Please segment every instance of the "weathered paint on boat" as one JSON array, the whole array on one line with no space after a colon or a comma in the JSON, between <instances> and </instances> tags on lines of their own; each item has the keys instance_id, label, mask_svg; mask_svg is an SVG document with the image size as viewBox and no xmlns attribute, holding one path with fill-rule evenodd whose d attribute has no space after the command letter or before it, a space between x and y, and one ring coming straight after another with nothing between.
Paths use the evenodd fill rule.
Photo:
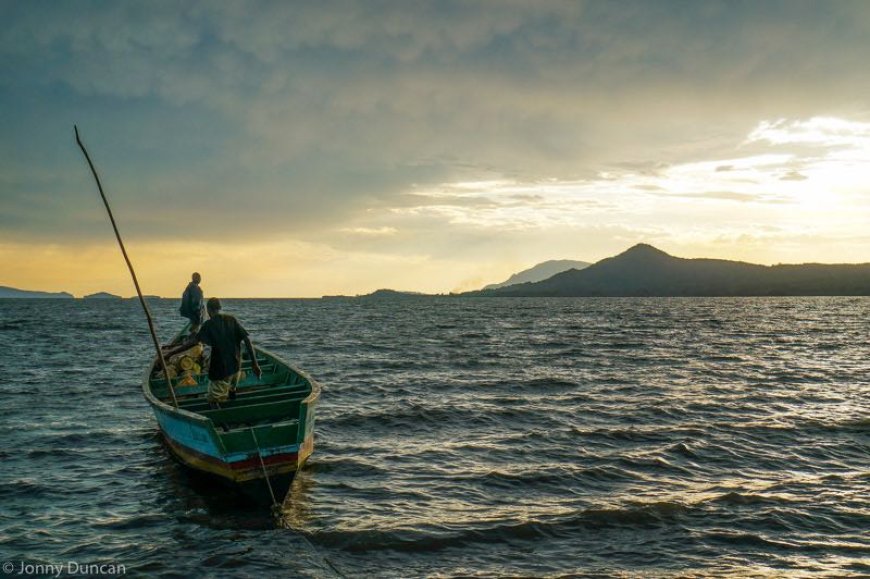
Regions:
<instances>
[{"instance_id":1,"label":"weathered paint on boat","mask_svg":"<svg viewBox=\"0 0 870 579\"><path fill-rule=\"evenodd\" d=\"M285 491L295 473L313 452L315 412L321 389L319 384L306 373L262 348L255 348L263 374L259 379L249 371L250 360L242 360L246 376L239 384L237 398L221 405L221 409L211 409L205 399L208 383L207 370L196 377L196 385L186 387L179 384L179 379L173 379L180 408L173 407L165 381L154 377L155 360L146 372L143 381L143 392L153 411L165 443L175 457L191 469L219 477L227 482L244 486L254 482L264 487L264 468L274 486Z\"/></svg>"}]
</instances>

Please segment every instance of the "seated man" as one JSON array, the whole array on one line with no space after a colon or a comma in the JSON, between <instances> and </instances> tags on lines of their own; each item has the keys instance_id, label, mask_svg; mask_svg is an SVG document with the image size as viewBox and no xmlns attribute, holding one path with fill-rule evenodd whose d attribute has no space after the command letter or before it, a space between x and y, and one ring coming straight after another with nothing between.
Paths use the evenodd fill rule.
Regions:
<instances>
[{"instance_id":1,"label":"seated man","mask_svg":"<svg viewBox=\"0 0 870 579\"><path fill-rule=\"evenodd\" d=\"M163 356L169 357L190 348L198 342L211 346L211 352L209 370L209 386L207 398L212 405L218 407L220 403L235 396L235 392L241 373L241 343L244 342L251 360L251 369L258 378L262 375L252 343L247 332L234 316L220 313L221 305L219 298L213 297L206 302L209 318L195 334L191 334L183 343L168 350Z\"/></svg>"}]
</instances>

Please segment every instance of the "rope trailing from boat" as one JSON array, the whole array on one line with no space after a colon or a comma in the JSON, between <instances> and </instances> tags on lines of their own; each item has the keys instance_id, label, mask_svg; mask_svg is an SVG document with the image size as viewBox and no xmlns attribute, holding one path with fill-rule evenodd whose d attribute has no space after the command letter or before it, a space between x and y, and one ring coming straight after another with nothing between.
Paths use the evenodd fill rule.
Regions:
<instances>
[{"instance_id":1,"label":"rope trailing from boat","mask_svg":"<svg viewBox=\"0 0 870 579\"><path fill-rule=\"evenodd\" d=\"M322 555L309 539L303 534L301 532L297 533L314 553L318 556L332 569L335 574L344 579L348 579L348 576L343 573L324 555Z\"/></svg>"},{"instance_id":2,"label":"rope trailing from boat","mask_svg":"<svg viewBox=\"0 0 870 579\"><path fill-rule=\"evenodd\" d=\"M142 294L134 268L128 256L106 196L94 165L88 153L79 136L78 127L74 125L76 141L84 156L96 181L99 192L106 209L117 240L133 281L141 305L144 311L160 364L170 392L174 406L178 409L178 403L172 382L154 326L151 314Z\"/></svg>"},{"instance_id":3,"label":"rope trailing from boat","mask_svg":"<svg viewBox=\"0 0 870 579\"><path fill-rule=\"evenodd\" d=\"M285 523L281 509L281 505L277 503L267 470L263 460L258 440L253 425L250 429L257 451L258 456L264 478L267 484L272 501L272 511L279 524L283 527ZM326 556L322 555L306 536L300 532L298 534L314 553L318 556L340 577L347 579L347 576L340 571Z\"/></svg>"},{"instance_id":4,"label":"rope trailing from boat","mask_svg":"<svg viewBox=\"0 0 870 579\"><path fill-rule=\"evenodd\" d=\"M273 513L277 515L280 510L280 506L276 500L269 476L264 463L261 451L253 425L250 429L256 447L259 460L263 473L272 501L272 505Z\"/></svg>"}]
</instances>

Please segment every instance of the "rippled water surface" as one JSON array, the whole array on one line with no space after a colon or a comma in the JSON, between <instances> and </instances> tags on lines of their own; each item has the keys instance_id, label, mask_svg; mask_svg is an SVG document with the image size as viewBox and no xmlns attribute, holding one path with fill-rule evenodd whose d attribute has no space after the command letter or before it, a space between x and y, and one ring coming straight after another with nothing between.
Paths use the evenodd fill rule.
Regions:
<instances>
[{"instance_id":1,"label":"rippled water surface","mask_svg":"<svg viewBox=\"0 0 870 579\"><path fill-rule=\"evenodd\" d=\"M0 390L4 402L0 420L0 551L3 561L117 563L134 576L491 576L744 576L870 576L870 359L867 345L870 303L867 298L723 299L434 299L394 301L226 300L225 310L238 316L258 343L310 372L325 386L317 416L315 452L284 504L286 527L276 527L267 509L239 502L235 495L191 477L165 452L139 385L152 348L137 301L0 300ZM180 326L174 299L151 302L160 334L166 339Z\"/></svg>"}]
</instances>

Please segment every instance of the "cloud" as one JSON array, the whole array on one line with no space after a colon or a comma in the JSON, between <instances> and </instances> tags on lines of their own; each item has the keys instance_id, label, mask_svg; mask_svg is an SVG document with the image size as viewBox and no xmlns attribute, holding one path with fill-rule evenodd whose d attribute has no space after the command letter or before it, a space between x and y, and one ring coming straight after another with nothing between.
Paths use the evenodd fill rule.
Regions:
<instances>
[{"instance_id":1,"label":"cloud","mask_svg":"<svg viewBox=\"0 0 870 579\"><path fill-rule=\"evenodd\" d=\"M755 195L747 193L743 193L724 191L702 191L704 192L690 193L683 193L678 196L689 198L705 199L731 201L747 202L754 201L759 201L759 198Z\"/></svg>"},{"instance_id":2,"label":"cloud","mask_svg":"<svg viewBox=\"0 0 870 579\"><path fill-rule=\"evenodd\" d=\"M356 235L369 236L388 236L395 235L398 231L395 227L382 226L377 228L367 227L363 227L345 228L341 229L342 232Z\"/></svg>"},{"instance_id":3,"label":"cloud","mask_svg":"<svg viewBox=\"0 0 870 579\"><path fill-rule=\"evenodd\" d=\"M820 146L828 148L843 147L866 149L870 148L870 122L855 121L833 117L814 117L806 120L780 119L773 121L763 121L749 134L747 142L764 142L774 145L807 144Z\"/></svg>"},{"instance_id":4,"label":"cloud","mask_svg":"<svg viewBox=\"0 0 870 579\"><path fill-rule=\"evenodd\" d=\"M808 177L804 175L797 171L793 171L786 173L780 177L781 180L786 181L803 181L808 179Z\"/></svg>"}]
</instances>

